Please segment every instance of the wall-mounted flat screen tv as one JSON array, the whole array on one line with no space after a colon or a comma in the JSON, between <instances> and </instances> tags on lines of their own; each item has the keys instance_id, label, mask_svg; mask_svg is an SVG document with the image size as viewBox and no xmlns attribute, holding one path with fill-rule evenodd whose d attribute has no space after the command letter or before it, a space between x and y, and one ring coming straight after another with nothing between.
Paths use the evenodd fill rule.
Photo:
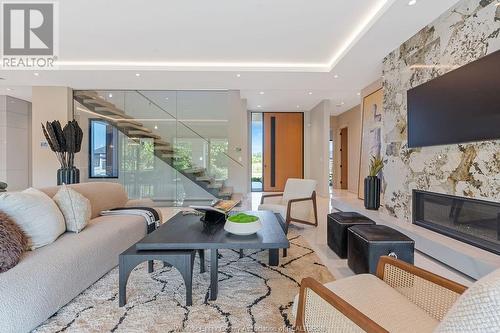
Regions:
<instances>
[{"instance_id":1,"label":"wall-mounted flat screen tv","mask_svg":"<svg viewBox=\"0 0 500 333\"><path fill-rule=\"evenodd\" d=\"M476 141L500 139L500 51L497 51L478 60L456 69L448 73L407 91L408 119L408 147L417 147L461 143Z\"/></svg>"}]
</instances>

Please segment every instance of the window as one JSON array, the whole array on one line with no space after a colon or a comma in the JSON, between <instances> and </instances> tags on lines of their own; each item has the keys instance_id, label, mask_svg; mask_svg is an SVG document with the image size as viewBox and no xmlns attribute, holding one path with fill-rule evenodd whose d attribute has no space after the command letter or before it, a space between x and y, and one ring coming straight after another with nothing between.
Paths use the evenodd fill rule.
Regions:
<instances>
[{"instance_id":1,"label":"window","mask_svg":"<svg viewBox=\"0 0 500 333\"><path fill-rule=\"evenodd\" d=\"M263 148L263 114L252 112L251 115L251 164L252 168L251 175L251 191L263 191Z\"/></svg>"},{"instance_id":2,"label":"window","mask_svg":"<svg viewBox=\"0 0 500 333\"><path fill-rule=\"evenodd\" d=\"M89 135L90 139L89 160L89 178L118 178L118 129L106 121L99 119L90 119L89 127L90 131Z\"/></svg>"}]
</instances>

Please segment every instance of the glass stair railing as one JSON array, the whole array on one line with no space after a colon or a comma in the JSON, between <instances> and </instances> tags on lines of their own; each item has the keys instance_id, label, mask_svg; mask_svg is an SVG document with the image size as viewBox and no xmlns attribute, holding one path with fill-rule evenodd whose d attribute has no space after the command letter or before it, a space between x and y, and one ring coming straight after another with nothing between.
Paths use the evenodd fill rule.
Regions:
<instances>
[{"instance_id":1,"label":"glass stair railing","mask_svg":"<svg viewBox=\"0 0 500 333\"><path fill-rule=\"evenodd\" d=\"M220 199L229 199L234 196L233 189L226 184L231 169L244 167L239 161L228 154L227 115L230 110L225 110L225 92L133 91L74 91L75 116L84 130L86 125L97 119L110 125L118 134L118 147L105 147L107 138L101 139L103 147L92 150L89 144L88 156L97 154L104 150L118 150L119 175L114 180L123 183L131 198L151 198L158 201L170 202L176 205L183 205L192 202ZM90 171L88 181L101 180L107 177L91 177ZM110 157L104 154L101 160L107 160L108 165ZM89 165L88 161L81 161L80 165Z\"/></svg>"}]
</instances>

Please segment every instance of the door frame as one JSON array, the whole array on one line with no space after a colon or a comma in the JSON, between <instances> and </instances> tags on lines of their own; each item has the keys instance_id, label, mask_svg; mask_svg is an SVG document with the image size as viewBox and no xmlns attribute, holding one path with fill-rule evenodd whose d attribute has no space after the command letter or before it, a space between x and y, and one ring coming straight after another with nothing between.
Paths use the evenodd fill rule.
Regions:
<instances>
[{"instance_id":1,"label":"door frame","mask_svg":"<svg viewBox=\"0 0 500 333\"><path fill-rule=\"evenodd\" d=\"M265 146L265 133L266 133L264 121L264 114L268 113L291 114L301 114L302 120L302 159L302 173L301 178L304 179L305 169L305 115L303 111L298 112L290 111L278 111L276 112L270 111L268 112L259 112L262 113L263 127L263 136L262 149L263 153L262 162L263 169L262 178L262 192L267 192L264 190L265 178L264 166ZM260 113L258 112L252 112L255 113ZM275 192L280 192L279 190Z\"/></svg>"}]
</instances>

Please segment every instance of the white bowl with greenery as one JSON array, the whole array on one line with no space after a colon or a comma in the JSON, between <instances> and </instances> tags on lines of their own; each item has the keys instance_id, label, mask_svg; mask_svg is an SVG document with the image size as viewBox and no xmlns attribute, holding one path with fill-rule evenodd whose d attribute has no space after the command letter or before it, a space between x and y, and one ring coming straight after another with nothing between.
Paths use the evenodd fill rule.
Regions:
<instances>
[{"instance_id":1,"label":"white bowl with greenery","mask_svg":"<svg viewBox=\"0 0 500 333\"><path fill-rule=\"evenodd\" d=\"M237 235L249 235L254 234L260 230L262 226L262 224L258 216L248 214L244 213L237 213L237 214L229 216L226 221L224 228L227 232Z\"/></svg>"}]
</instances>

